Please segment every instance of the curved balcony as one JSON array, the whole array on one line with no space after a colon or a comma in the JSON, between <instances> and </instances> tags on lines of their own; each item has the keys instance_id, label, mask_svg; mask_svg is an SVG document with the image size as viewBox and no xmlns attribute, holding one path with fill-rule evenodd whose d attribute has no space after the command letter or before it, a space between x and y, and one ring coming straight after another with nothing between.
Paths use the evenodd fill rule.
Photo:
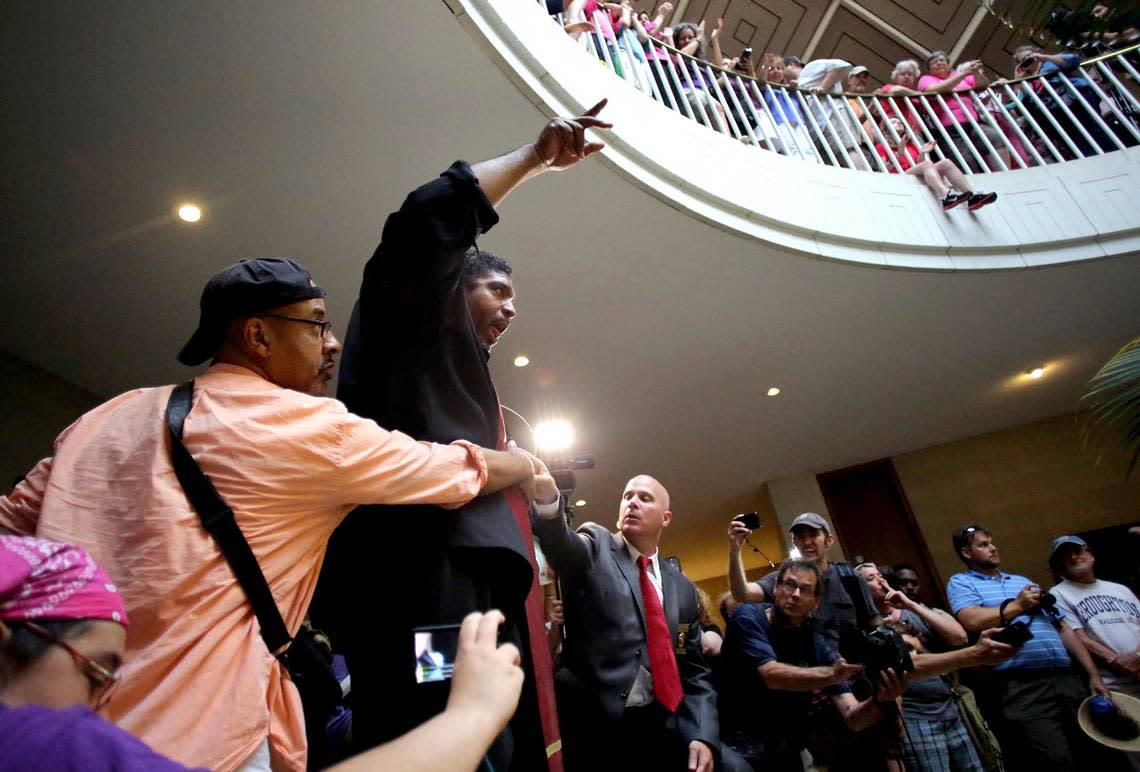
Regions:
<instances>
[{"instance_id":1,"label":"curved balcony","mask_svg":"<svg viewBox=\"0 0 1140 772\"><path fill-rule=\"evenodd\" d=\"M994 269L1028 267L1126 254L1140 250L1140 131L1133 120L1140 103L1122 79L1140 77L1132 63L1120 55L1087 61L1073 73L1017 80L984 89L905 97L824 94L769 84L695 60L657 41L646 47L629 29L616 35L605 14L597 14L595 32L573 40L534 0L447 0L454 14L531 101L549 113L575 114L605 95L610 101L605 113L617 126L608 138L607 162L642 189L717 227L813 256L893 267L944 269ZM965 172L974 187L1000 193L998 204L972 213L963 206L948 212L917 176L900 174L905 161L894 148L907 143L933 146L932 160L947 158ZM1081 93L1069 79L1081 77L1091 82ZM1096 94L1106 108L1094 108L1083 94ZM963 123L946 116L964 115Z\"/></svg>"}]
</instances>

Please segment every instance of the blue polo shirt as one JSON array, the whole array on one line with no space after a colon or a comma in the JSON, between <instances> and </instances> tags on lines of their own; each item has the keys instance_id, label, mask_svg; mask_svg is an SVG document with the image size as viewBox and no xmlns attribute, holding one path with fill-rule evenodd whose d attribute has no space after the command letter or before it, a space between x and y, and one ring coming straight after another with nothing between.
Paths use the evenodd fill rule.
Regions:
<instances>
[{"instance_id":1,"label":"blue polo shirt","mask_svg":"<svg viewBox=\"0 0 1140 772\"><path fill-rule=\"evenodd\" d=\"M975 606L990 608L998 607L1006 598L1015 598L1022 588L1033 583L1027 578L1002 572L997 576L992 576L972 570L952 576L947 585L947 595L954 615L965 608ZM1028 622L1033 636L1017 654L1004 662L993 667L995 671L1036 668L1062 668L1070 666L1070 658L1058 631L1044 614L1020 615L1016 620ZM1063 618L1063 612L1057 609L1057 618Z\"/></svg>"}]
</instances>

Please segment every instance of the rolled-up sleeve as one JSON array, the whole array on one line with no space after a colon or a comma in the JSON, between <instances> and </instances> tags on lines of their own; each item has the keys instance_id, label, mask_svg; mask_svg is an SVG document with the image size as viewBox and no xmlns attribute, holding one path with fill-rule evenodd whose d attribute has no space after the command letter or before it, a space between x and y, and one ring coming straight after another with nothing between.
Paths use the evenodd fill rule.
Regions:
<instances>
[{"instance_id":1,"label":"rolled-up sleeve","mask_svg":"<svg viewBox=\"0 0 1140 772\"><path fill-rule=\"evenodd\" d=\"M339 474L337 495L344 504L432 504L448 508L460 507L478 495L487 480L487 464L481 448L461 439L449 445L417 441L402 433L386 431L372 421L349 415L343 423L338 458Z\"/></svg>"},{"instance_id":2,"label":"rolled-up sleeve","mask_svg":"<svg viewBox=\"0 0 1140 772\"><path fill-rule=\"evenodd\" d=\"M51 471L53 458L42 459L36 466L13 490L8 496L0 497L0 531L23 536L30 536L36 533L44 494Z\"/></svg>"}]
</instances>

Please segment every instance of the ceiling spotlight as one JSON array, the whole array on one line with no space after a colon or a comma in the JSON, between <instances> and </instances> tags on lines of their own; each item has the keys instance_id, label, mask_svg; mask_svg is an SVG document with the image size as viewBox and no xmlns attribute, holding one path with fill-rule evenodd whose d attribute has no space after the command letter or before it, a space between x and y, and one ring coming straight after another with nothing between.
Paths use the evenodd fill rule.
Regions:
<instances>
[{"instance_id":1,"label":"ceiling spotlight","mask_svg":"<svg viewBox=\"0 0 1140 772\"><path fill-rule=\"evenodd\" d=\"M575 506L578 507L583 507L587 505L587 501L584 499L580 499L575 502Z\"/></svg>"},{"instance_id":2,"label":"ceiling spotlight","mask_svg":"<svg viewBox=\"0 0 1140 772\"><path fill-rule=\"evenodd\" d=\"M552 420L539 423L534 430L536 443L539 448L546 451L556 451L563 450L571 446L574 438L573 427L566 420Z\"/></svg>"},{"instance_id":3,"label":"ceiling spotlight","mask_svg":"<svg viewBox=\"0 0 1140 772\"><path fill-rule=\"evenodd\" d=\"M1038 379L1042 377L1045 371L1044 366L1039 366L1034 368L1028 372L1029 377L1034 379Z\"/></svg>"},{"instance_id":4,"label":"ceiling spotlight","mask_svg":"<svg viewBox=\"0 0 1140 772\"><path fill-rule=\"evenodd\" d=\"M780 388L774 386L767 389L767 396L772 397L778 396L781 392Z\"/></svg>"},{"instance_id":5,"label":"ceiling spotlight","mask_svg":"<svg viewBox=\"0 0 1140 772\"><path fill-rule=\"evenodd\" d=\"M518 355L513 361L514 366L519 367L526 367L530 362L529 358L524 355Z\"/></svg>"},{"instance_id":6,"label":"ceiling spotlight","mask_svg":"<svg viewBox=\"0 0 1140 772\"><path fill-rule=\"evenodd\" d=\"M177 216L183 221L189 223L196 223L201 219L202 213L201 209L196 205L190 203L186 203L179 206L177 210Z\"/></svg>"}]
</instances>

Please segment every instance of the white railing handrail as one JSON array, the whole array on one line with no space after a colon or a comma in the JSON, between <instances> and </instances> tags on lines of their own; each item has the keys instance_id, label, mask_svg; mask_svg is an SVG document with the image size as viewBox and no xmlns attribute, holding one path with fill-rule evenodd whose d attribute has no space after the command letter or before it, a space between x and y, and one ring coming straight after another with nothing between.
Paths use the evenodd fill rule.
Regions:
<instances>
[{"instance_id":1,"label":"white railing handrail","mask_svg":"<svg viewBox=\"0 0 1140 772\"><path fill-rule=\"evenodd\" d=\"M641 38L630 29L614 30L609 13L598 10L592 19L593 31L580 34L579 41L585 51L650 98L715 131L755 146L821 164L898 174L910 163L904 146L933 144L933 160L948 159L968 175L996 171L1008 171L1100 155L1140 144L1140 101L1121 81L1121 74L1140 80L1128 57L1140 52L1140 44L1090 58L1053 71L942 93L909 90L905 95L827 92L774 83L721 67L686 53L651 35ZM901 135L890 120L897 117L904 130Z\"/></svg>"}]
</instances>

